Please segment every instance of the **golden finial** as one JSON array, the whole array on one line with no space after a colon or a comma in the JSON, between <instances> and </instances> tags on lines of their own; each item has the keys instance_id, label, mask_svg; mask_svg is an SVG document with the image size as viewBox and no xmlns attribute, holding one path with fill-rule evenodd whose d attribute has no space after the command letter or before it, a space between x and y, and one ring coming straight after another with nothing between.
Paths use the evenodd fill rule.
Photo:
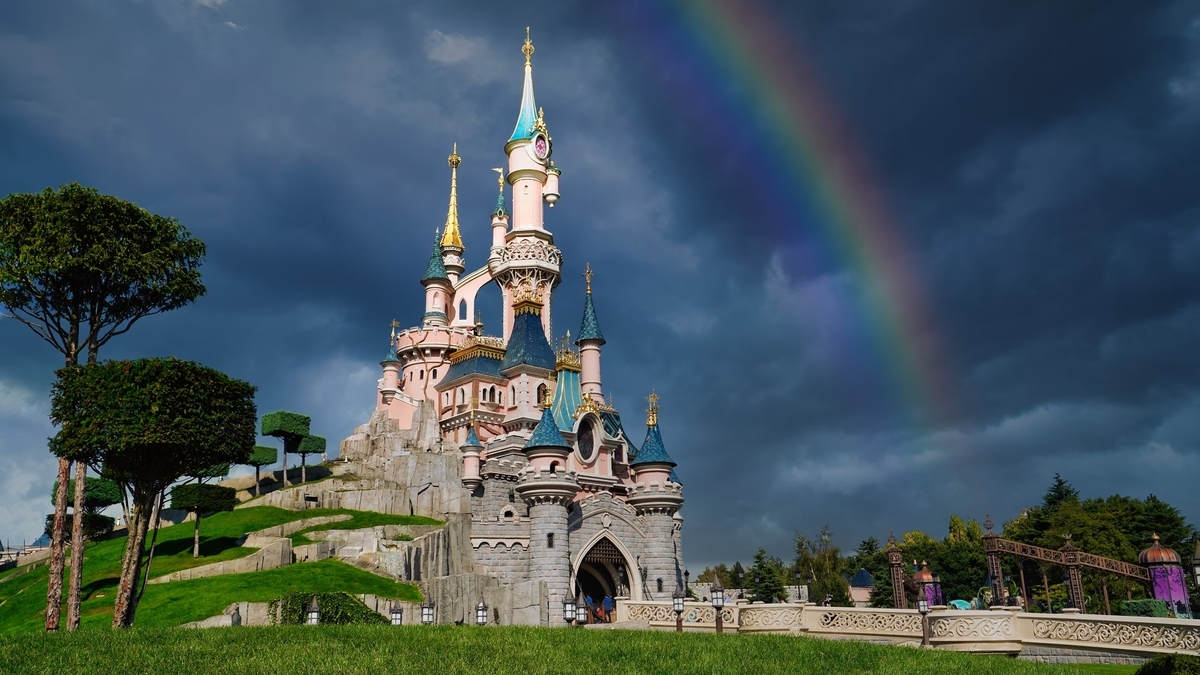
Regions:
<instances>
[{"instance_id":1,"label":"golden finial","mask_svg":"<svg viewBox=\"0 0 1200 675\"><path fill-rule=\"evenodd\" d=\"M543 408L551 408L553 404L554 396L553 390L549 387L547 387L545 393L542 403Z\"/></svg>"},{"instance_id":2,"label":"golden finial","mask_svg":"<svg viewBox=\"0 0 1200 675\"><path fill-rule=\"evenodd\" d=\"M394 319L391 322L391 326L393 330L393 337L395 333L395 329L399 328L400 324L399 324L398 320Z\"/></svg>"},{"instance_id":3,"label":"golden finial","mask_svg":"<svg viewBox=\"0 0 1200 675\"><path fill-rule=\"evenodd\" d=\"M593 272L590 268L590 263L585 263L585 271L583 275L586 281L586 290L587 294L591 295L591 281L593 276Z\"/></svg>"},{"instance_id":4,"label":"golden finial","mask_svg":"<svg viewBox=\"0 0 1200 675\"><path fill-rule=\"evenodd\" d=\"M657 426L658 405L659 397L653 389L652 392L647 398L649 405L647 412L647 426Z\"/></svg>"},{"instance_id":5,"label":"golden finial","mask_svg":"<svg viewBox=\"0 0 1200 675\"><path fill-rule=\"evenodd\" d=\"M460 233L457 210L456 177L456 171L461 162L461 158L457 153L457 144L455 143L451 154L448 158L448 163L452 170L452 175L450 197L444 235L441 240L441 246L446 247L455 247L459 249L464 248Z\"/></svg>"},{"instance_id":6,"label":"golden finial","mask_svg":"<svg viewBox=\"0 0 1200 675\"><path fill-rule=\"evenodd\" d=\"M527 35L524 44L522 48L522 52L525 56L525 61L526 65L531 65L531 57L535 50L530 37L530 30L528 26L526 29Z\"/></svg>"},{"instance_id":7,"label":"golden finial","mask_svg":"<svg viewBox=\"0 0 1200 675\"><path fill-rule=\"evenodd\" d=\"M495 167L491 169L498 173L498 187L500 192L503 192L504 188L504 170L499 167Z\"/></svg>"},{"instance_id":8,"label":"golden finial","mask_svg":"<svg viewBox=\"0 0 1200 675\"><path fill-rule=\"evenodd\" d=\"M533 125L532 130L536 132L539 131L548 135L548 131L544 119L544 110L539 106L534 124Z\"/></svg>"}]
</instances>

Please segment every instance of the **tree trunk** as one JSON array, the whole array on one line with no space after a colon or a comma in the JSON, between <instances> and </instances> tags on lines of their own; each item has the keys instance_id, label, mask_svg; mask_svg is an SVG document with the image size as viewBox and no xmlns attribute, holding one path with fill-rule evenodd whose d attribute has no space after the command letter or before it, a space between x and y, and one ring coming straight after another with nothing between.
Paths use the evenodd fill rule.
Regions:
<instances>
[{"instance_id":1,"label":"tree trunk","mask_svg":"<svg viewBox=\"0 0 1200 675\"><path fill-rule=\"evenodd\" d=\"M151 571L157 537L160 526L160 517L161 511L165 497L165 490L160 492L156 500L154 511L151 517L151 521L153 524L153 533L144 572L139 590L136 596L138 602L144 593Z\"/></svg>"},{"instance_id":2,"label":"tree trunk","mask_svg":"<svg viewBox=\"0 0 1200 675\"><path fill-rule=\"evenodd\" d=\"M1105 614L1112 615L1111 609L1106 575L1101 575L1101 579L1104 599L1105 607Z\"/></svg>"},{"instance_id":3,"label":"tree trunk","mask_svg":"<svg viewBox=\"0 0 1200 675\"><path fill-rule=\"evenodd\" d=\"M70 477L70 461L60 458L58 469L58 485L55 495L55 508L53 525L51 535L51 544L45 628L48 631L55 631L59 628L62 596L62 586L64 563L64 537L68 484Z\"/></svg>"},{"instance_id":4,"label":"tree trunk","mask_svg":"<svg viewBox=\"0 0 1200 675\"><path fill-rule=\"evenodd\" d=\"M282 456L282 487L284 488L288 487L287 472L287 452L285 447Z\"/></svg>"},{"instance_id":5,"label":"tree trunk","mask_svg":"<svg viewBox=\"0 0 1200 675\"><path fill-rule=\"evenodd\" d=\"M1043 567L1042 572L1044 590L1046 595L1047 603L1047 613L1053 613L1052 607L1052 603L1046 570Z\"/></svg>"},{"instance_id":6,"label":"tree trunk","mask_svg":"<svg viewBox=\"0 0 1200 675\"><path fill-rule=\"evenodd\" d=\"M302 467L301 465L302 473L302 478L301 482L302 484L306 482L306 460L307 454L301 454L302 462Z\"/></svg>"},{"instance_id":7,"label":"tree trunk","mask_svg":"<svg viewBox=\"0 0 1200 675\"><path fill-rule=\"evenodd\" d=\"M199 511L195 512L194 540L193 545L193 558L199 558L200 536L200 525L201 515Z\"/></svg>"},{"instance_id":8,"label":"tree trunk","mask_svg":"<svg viewBox=\"0 0 1200 675\"><path fill-rule=\"evenodd\" d=\"M260 496L260 467L256 465L255 468L255 478L256 478L254 487L255 489L254 491L255 497Z\"/></svg>"},{"instance_id":9,"label":"tree trunk","mask_svg":"<svg viewBox=\"0 0 1200 675\"><path fill-rule=\"evenodd\" d=\"M73 631L79 628L83 563L84 540L83 535L84 507L87 467L85 462L76 462L76 470L73 511L70 566L71 570L70 583L68 599L68 611L67 630Z\"/></svg>"},{"instance_id":10,"label":"tree trunk","mask_svg":"<svg viewBox=\"0 0 1200 675\"><path fill-rule=\"evenodd\" d=\"M137 598L134 592L141 567L143 549L153 507L153 500L157 495L134 494L127 540L122 563L121 572L118 583L114 607L112 628L132 627L136 612Z\"/></svg>"}]
</instances>

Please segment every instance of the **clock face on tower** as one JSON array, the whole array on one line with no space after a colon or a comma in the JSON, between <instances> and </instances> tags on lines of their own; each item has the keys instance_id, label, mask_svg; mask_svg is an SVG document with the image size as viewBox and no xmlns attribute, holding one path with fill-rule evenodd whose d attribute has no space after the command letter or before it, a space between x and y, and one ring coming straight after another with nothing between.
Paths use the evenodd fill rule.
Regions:
<instances>
[{"instance_id":1,"label":"clock face on tower","mask_svg":"<svg viewBox=\"0 0 1200 675\"><path fill-rule=\"evenodd\" d=\"M544 160L548 157L550 150L549 143L547 139L544 135L539 133L534 136L532 140L533 149L535 157L540 160Z\"/></svg>"}]
</instances>

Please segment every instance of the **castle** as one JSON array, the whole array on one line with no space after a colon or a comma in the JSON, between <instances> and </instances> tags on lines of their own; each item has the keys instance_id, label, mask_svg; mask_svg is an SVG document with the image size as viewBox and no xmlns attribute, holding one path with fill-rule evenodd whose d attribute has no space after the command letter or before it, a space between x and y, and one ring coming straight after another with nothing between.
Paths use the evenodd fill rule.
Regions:
<instances>
[{"instance_id":1,"label":"castle","mask_svg":"<svg viewBox=\"0 0 1200 675\"><path fill-rule=\"evenodd\" d=\"M560 172L552 160L553 146L542 110L535 104L531 58L535 48L527 35L524 45L524 82L516 128L504 147L508 171L500 171L499 196L490 220L492 239L485 265L468 273L457 205L457 149L449 158L451 176L448 217L436 240L422 279L426 307L419 326L401 330L395 321L378 388L376 413L341 446L342 460L353 467L337 473L361 481L351 486L364 496L379 487L391 497L361 497L379 511L415 513L445 519L457 534L444 536L447 546L459 546L452 563L425 561L443 569L419 571L412 560L387 562L389 542L383 542L375 562L393 569L399 577L420 580L427 595L470 595L464 581L438 587L432 576L486 575L500 588L520 588L521 602L507 596L508 607L530 606L510 619L517 623L561 623L564 597L667 599L683 584L681 539L683 492L658 430L657 397L651 394L645 438L638 445L625 429L620 414L601 393L601 352L605 342L592 298L590 265L582 323L572 345L569 335L551 348L551 302L564 260L544 222L544 205L558 202ZM500 290L504 309L501 336L487 336L473 319L477 294L493 281ZM506 210L505 181L511 188L511 214ZM456 598L456 604L473 603L473 598Z\"/></svg>"}]
</instances>

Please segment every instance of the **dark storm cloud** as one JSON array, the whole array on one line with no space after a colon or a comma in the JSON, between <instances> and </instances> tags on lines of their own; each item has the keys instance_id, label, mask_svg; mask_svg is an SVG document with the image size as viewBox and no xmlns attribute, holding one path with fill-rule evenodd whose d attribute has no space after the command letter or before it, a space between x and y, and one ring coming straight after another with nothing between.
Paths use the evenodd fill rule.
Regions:
<instances>
[{"instance_id":1,"label":"dark storm cloud","mask_svg":"<svg viewBox=\"0 0 1200 675\"><path fill-rule=\"evenodd\" d=\"M1198 461L1200 205L1200 9L1192 5L907 2L784 3L774 10L823 78L893 202L902 236L912 247L945 350L958 417L915 425L874 362L881 350L843 310L862 292L852 269L802 270L791 264L801 243L776 241L746 216L768 209L724 188L732 177L754 174L754 149L723 156L720 140L701 136L681 107L705 102L670 97L672 73L658 70L620 7L556 2L529 8L528 18L489 4L308 3L164 0L56 8L25 2L7 12L0 45L0 192L27 191L77 180L179 218L211 247L204 273L210 295L192 307L148 320L106 349L109 359L165 353L199 360L260 386L259 408L311 411L316 432L340 440L367 417L389 320L415 323L423 305L418 278L445 212L449 145L460 144L460 208L469 265L484 260L495 177L517 108L523 26L534 26L536 87L563 171L563 201L547 218L567 261L555 306L555 332L579 328L584 261L596 268L596 305L606 337L604 378L637 441L645 395L654 386L663 397L663 435L686 486L686 556L693 566L734 556L746 560L758 545L788 556L792 534L831 524L841 546L918 527L940 536L950 513L1006 518L1035 501L1055 471L1091 494L1156 492L1200 522L1200 504L1189 484ZM0 488L14 499L0 506L0 537L36 536L54 468L44 449L46 393L59 357L18 324L0 320ZM494 330L498 300L483 317Z\"/></svg>"}]
</instances>

